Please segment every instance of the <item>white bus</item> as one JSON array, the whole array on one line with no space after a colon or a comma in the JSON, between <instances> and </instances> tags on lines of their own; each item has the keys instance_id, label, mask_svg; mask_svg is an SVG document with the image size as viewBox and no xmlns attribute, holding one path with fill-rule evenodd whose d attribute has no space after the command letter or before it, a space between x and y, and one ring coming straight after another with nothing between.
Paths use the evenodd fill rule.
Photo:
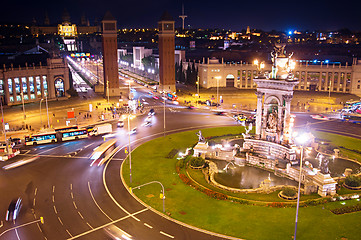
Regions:
<instances>
[{"instance_id":1,"label":"white bus","mask_svg":"<svg viewBox=\"0 0 361 240\"><path fill-rule=\"evenodd\" d=\"M31 135L25 137L25 144L28 145L36 145L40 144L53 143L57 142L56 134L55 130L54 132L44 133L39 134Z\"/></svg>"},{"instance_id":2,"label":"white bus","mask_svg":"<svg viewBox=\"0 0 361 240\"><path fill-rule=\"evenodd\" d=\"M113 156L118 149L115 145L117 141L116 139L111 139L94 149L92 154L90 157L91 161L92 161L90 165L91 166L95 165L100 166L106 162L109 158Z\"/></svg>"},{"instance_id":3,"label":"white bus","mask_svg":"<svg viewBox=\"0 0 361 240\"><path fill-rule=\"evenodd\" d=\"M76 139L86 138L88 137L88 133L87 129L83 128L85 129L78 129L70 130L62 132L61 133L61 141L78 140Z\"/></svg>"}]
</instances>

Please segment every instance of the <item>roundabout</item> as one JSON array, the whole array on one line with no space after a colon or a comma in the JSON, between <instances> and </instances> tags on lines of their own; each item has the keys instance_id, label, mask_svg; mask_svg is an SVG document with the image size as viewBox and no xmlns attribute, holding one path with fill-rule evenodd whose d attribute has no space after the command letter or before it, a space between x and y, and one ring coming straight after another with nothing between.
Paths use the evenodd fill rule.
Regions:
<instances>
[{"instance_id":1,"label":"roundabout","mask_svg":"<svg viewBox=\"0 0 361 240\"><path fill-rule=\"evenodd\" d=\"M189 139L196 141L196 131L189 131L158 138L137 147L132 154L132 168L134 184L139 184L155 180L163 183L165 187L165 209L167 216L199 228L244 239L286 239L292 237L293 229L293 223L295 200L282 200L278 198L279 191L268 194L243 194L241 198L227 192L214 188L208 184L200 170L193 169L183 170L185 163L179 163L176 157L166 158L173 148L183 152L193 143ZM328 236L319 236L320 233L316 226L312 226L311 222L324 222L326 227L321 231L328 231L338 236L347 236L351 239L358 234L358 230L348 226L360 216L360 212L347 216L334 215L328 209L329 198L321 198L316 195L302 195L301 200L300 218L302 219L299 224L300 234L299 239L328 239ZM148 187L150 188L133 191L134 195L147 205L162 213L162 200L158 197L161 191L159 186ZM220 132L227 134L235 131L235 127L217 129L203 129L204 136L219 136ZM124 182L129 187L133 186L127 179L129 175L127 161L124 161L122 169ZM344 222L340 222L339 216ZM159 146L163 146L162 151Z\"/></svg>"}]
</instances>

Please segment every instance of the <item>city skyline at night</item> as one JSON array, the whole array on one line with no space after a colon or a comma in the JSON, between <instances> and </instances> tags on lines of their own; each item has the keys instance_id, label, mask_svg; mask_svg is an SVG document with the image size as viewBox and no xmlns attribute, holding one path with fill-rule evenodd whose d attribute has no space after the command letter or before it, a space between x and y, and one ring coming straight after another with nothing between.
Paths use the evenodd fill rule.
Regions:
<instances>
[{"instance_id":1,"label":"city skyline at night","mask_svg":"<svg viewBox=\"0 0 361 240\"><path fill-rule=\"evenodd\" d=\"M81 0L73 1L66 0L61 3L44 1L28 2L23 0L15 2L7 2L2 6L3 12L0 18L0 22L31 23L34 18L40 26L44 21L46 11L52 24L60 23L64 8L69 12L72 22L78 23L83 14L93 23L101 20L107 10L111 10L118 23L119 28L153 28L165 9L174 17L176 27L181 28L182 21L179 17L182 13L182 4L184 4L184 13L188 16L185 20L185 27L196 28L216 28L236 30L246 29L248 25L249 27L266 31L276 30L280 31L301 30L337 30L343 28L348 28L355 31L361 30L361 23L358 19L357 9L361 8L361 3L357 1L349 1L344 4L331 4L325 1L312 2L308 0L301 3L281 1L277 2L262 1L252 2L232 2L225 4L218 1L200 1L194 2L188 1L168 1L162 0L155 3L142 0L135 2L114 2L106 0L100 4L96 1L85 1Z\"/></svg>"}]
</instances>

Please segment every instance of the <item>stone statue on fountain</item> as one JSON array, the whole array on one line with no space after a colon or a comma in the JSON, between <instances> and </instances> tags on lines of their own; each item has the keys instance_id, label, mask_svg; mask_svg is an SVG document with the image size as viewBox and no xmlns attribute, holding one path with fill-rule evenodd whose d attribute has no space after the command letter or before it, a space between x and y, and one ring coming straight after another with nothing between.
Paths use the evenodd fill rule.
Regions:
<instances>
[{"instance_id":1,"label":"stone statue on fountain","mask_svg":"<svg viewBox=\"0 0 361 240\"><path fill-rule=\"evenodd\" d=\"M253 128L253 124L251 122L248 126L247 128L244 124L245 128L245 133L242 133L243 138L250 138L250 134L249 133L252 129Z\"/></svg>"},{"instance_id":2,"label":"stone statue on fountain","mask_svg":"<svg viewBox=\"0 0 361 240\"><path fill-rule=\"evenodd\" d=\"M199 130L200 131L196 134L198 137L198 142L204 143L205 141L205 139L202 135L201 131Z\"/></svg>"},{"instance_id":3,"label":"stone statue on fountain","mask_svg":"<svg viewBox=\"0 0 361 240\"><path fill-rule=\"evenodd\" d=\"M267 121L266 130L269 132L273 132L273 133L277 131L277 121L278 117L277 114L277 110L274 109L271 113L268 114Z\"/></svg>"}]
</instances>

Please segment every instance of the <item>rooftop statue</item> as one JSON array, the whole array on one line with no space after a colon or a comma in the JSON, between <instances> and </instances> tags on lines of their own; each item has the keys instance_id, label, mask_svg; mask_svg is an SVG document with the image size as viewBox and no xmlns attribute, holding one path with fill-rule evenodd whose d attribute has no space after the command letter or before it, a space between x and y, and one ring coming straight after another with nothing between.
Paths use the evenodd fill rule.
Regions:
<instances>
[{"instance_id":1,"label":"rooftop statue","mask_svg":"<svg viewBox=\"0 0 361 240\"><path fill-rule=\"evenodd\" d=\"M271 79L293 79L292 71L294 68L295 64L293 60L291 58L293 54L294 53L288 54L287 55L285 50L286 44L282 43L281 43L276 43L273 52L271 52L272 60L273 64L272 69L270 76Z\"/></svg>"}]
</instances>

